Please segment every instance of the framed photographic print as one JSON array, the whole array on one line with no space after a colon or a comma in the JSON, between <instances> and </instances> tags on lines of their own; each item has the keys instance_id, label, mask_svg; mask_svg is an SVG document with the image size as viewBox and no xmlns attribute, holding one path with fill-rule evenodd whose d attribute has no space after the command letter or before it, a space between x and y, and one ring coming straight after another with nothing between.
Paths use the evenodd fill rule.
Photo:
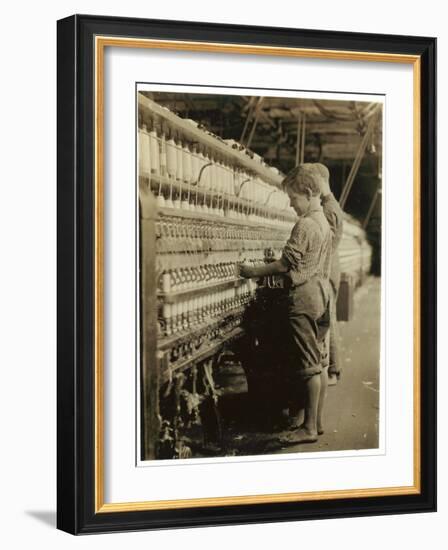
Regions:
<instances>
[{"instance_id":1,"label":"framed photographic print","mask_svg":"<svg viewBox=\"0 0 448 550\"><path fill-rule=\"evenodd\" d=\"M431 511L436 507L435 418L436 259L435 210L435 38L429 38L75 15L58 22L58 528L74 534Z\"/></svg>"}]
</instances>

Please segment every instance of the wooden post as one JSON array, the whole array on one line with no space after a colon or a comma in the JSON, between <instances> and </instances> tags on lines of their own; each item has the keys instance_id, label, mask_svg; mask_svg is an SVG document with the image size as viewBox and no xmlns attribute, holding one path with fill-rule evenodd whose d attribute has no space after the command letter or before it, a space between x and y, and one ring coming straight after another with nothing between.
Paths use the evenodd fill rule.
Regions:
<instances>
[{"instance_id":1,"label":"wooden post","mask_svg":"<svg viewBox=\"0 0 448 550\"><path fill-rule=\"evenodd\" d=\"M250 120L252 117L255 107L254 105L255 99L254 97L251 97L249 103L249 111L246 118L242 133L240 139L240 143L243 144L244 140L249 124Z\"/></svg>"},{"instance_id":2,"label":"wooden post","mask_svg":"<svg viewBox=\"0 0 448 550\"><path fill-rule=\"evenodd\" d=\"M297 120L297 132L296 147L296 151L295 166L298 166L301 156L300 152L301 142L301 126L302 114L303 113L299 112Z\"/></svg>"},{"instance_id":3,"label":"wooden post","mask_svg":"<svg viewBox=\"0 0 448 550\"><path fill-rule=\"evenodd\" d=\"M300 163L303 164L304 162L305 143L306 127L306 115L304 112L302 115L301 140L301 149Z\"/></svg>"},{"instance_id":4,"label":"wooden post","mask_svg":"<svg viewBox=\"0 0 448 550\"><path fill-rule=\"evenodd\" d=\"M247 141L246 147L249 148L255 132L256 127L258 123L259 113L258 109L255 114L254 122L253 123L248 140Z\"/></svg>"},{"instance_id":5,"label":"wooden post","mask_svg":"<svg viewBox=\"0 0 448 550\"><path fill-rule=\"evenodd\" d=\"M362 226L365 230L366 229L369 222L374 209L379 195L381 194L381 190L377 185L377 188L373 197L368 211L366 217L363 222Z\"/></svg>"},{"instance_id":6,"label":"wooden post","mask_svg":"<svg viewBox=\"0 0 448 550\"><path fill-rule=\"evenodd\" d=\"M159 434L159 367L157 357L157 302L156 289L157 285L155 257L156 253L155 224L157 214L156 199L150 190L147 178L139 178L140 234L140 339L141 411L141 459L147 460L156 458L157 445Z\"/></svg>"},{"instance_id":7,"label":"wooden post","mask_svg":"<svg viewBox=\"0 0 448 550\"><path fill-rule=\"evenodd\" d=\"M253 124L247 142L246 147L250 149L250 145L253 138L260 114L261 105L263 101L264 97L260 97L255 108L255 115Z\"/></svg>"}]
</instances>

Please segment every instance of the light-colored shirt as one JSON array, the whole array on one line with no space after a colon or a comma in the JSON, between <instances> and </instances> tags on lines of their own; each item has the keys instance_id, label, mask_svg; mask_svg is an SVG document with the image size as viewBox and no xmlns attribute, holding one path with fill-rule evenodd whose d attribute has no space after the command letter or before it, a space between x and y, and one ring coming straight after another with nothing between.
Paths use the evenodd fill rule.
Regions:
<instances>
[{"instance_id":1,"label":"light-colored shirt","mask_svg":"<svg viewBox=\"0 0 448 550\"><path fill-rule=\"evenodd\" d=\"M286 276L289 277L293 286L298 286L303 284L316 276L326 281L329 280L331 265L333 235L328 222L322 208L316 208L308 212L299 218L292 230L291 235L283 250L282 259L288 266L289 270Z\"/></svg>"}]
</instances>

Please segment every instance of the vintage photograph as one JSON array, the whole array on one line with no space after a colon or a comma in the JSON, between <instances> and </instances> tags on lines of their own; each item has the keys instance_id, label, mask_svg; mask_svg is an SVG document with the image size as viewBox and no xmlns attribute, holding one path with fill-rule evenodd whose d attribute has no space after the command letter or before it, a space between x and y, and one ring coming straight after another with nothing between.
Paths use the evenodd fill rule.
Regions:
<instances>
[{"instance_id":1,"label":"vintage photograph","mask_svg":"<svg viewBox=\"0 0 448 550\"><path fill-rule=\"evenodd\" d=\"M380 408L381 282L383 127L382 97L326 98L324 94L274 93L264 90L247 96L237 89L196 90L156 91L150 86L139 85L136 92L136 202L138 210L138 264L136 268L139 312L138 459L144 461L378 449Z\"/></svg>"}]
</instances>

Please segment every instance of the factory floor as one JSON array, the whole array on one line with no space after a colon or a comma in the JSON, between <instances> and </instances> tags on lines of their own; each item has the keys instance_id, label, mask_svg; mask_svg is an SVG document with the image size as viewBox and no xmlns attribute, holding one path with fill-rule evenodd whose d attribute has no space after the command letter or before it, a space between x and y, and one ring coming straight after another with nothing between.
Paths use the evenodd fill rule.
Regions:
<instances>
[{"instance_id":1,"label":"factory floor","mask_svg":"<svg viewBox=\"0 0 448 550\"><path fill-rule=\"evenodd\" d=\"M321 435L316 443L283 447L278 441L279 436L290 433L281 430L275 422L261 423L262 415L257 413L257 407L249 406L247 388L241 369L229 368L226 373L226 386L233 389L222 397L220 403L223 437L223 447L220 452L228 456L287 453L292 452L316 452L342 450L354 450L374 448L378 447L380 308L380 279L371 277L356 291L354 313L352 321L339 323L342 376L337 385L329 387L324 418L325 433ZM259 413L263 408L262 402L258 408Z\"/></svg>"}]
</instances>

